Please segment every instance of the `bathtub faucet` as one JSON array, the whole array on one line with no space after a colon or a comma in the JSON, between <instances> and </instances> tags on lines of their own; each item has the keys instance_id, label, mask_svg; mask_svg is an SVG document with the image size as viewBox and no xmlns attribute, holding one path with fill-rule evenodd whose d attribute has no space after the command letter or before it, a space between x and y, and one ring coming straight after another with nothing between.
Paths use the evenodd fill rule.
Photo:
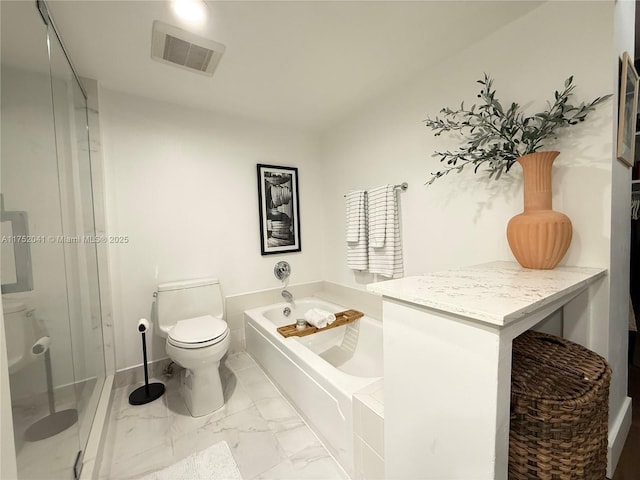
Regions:
<instances>
[{"instance_id":1,"label":"bathtub faucet","mask_svg":"<svg viewBox=\"0 0 640 480\"><path fill-rule=\"evenodd\" d=\"M281 293L282 296L285 300L293 305L294 305L294 301L293 296L289 291L285 289Z\"/></svg>"}]
</instances>

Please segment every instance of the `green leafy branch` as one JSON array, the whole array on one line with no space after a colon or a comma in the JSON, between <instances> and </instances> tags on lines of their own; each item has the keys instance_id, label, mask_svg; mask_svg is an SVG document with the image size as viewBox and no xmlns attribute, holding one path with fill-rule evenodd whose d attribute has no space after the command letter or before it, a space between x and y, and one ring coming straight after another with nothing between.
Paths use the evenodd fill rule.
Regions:
<instances>
[{"instance_id":1,"label":"green leafy branch","mask_svg":"<svg viewBox=\"0 0 640 480\"><path fill-rule=\"evenodd\" d=\"M484 73L484 79L477 81L483 86L478 96L482 101L465 110L464 101L456 111L446 106L440 112L441 116L424 120L426 125L435 131L435 137L445 132L458 132L468 139L467 143L454 151L435 152L433 156L438 158L447 165L443 169L434 173L425 184L430 185L437 179L454 171L460 172L467 166L473 167L475 174L483 164L488 168L489 178L498 179L504 173L508 172L519 157L540 150L545 140L555 136L558 128L574 125L585 120L589 112L593 111L597 105L608 99L611 95L601 96L586 104L574 105L568 102L575 88L572 75L566 79L563 90L554 92L555 99L553 103L547 102L548 108L542 112L526 117L519 104L513 102L506 110L496 97L492 79Z\"/></svg>"}]
</instances>

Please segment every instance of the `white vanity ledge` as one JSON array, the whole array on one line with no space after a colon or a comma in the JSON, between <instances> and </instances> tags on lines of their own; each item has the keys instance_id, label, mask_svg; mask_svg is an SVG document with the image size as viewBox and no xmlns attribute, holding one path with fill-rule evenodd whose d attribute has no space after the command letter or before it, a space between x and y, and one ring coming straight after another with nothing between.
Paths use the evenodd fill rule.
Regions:
<instances>
[{"instance_id":1,"label":"white vanity ledge","mask_svg":"<svg viewBox=\"0 0 640 480\"><path fill-rule=\"evenodd\" d=\"M560 299L574 295L585 289L590 284L607 273L605 268L568 267L558 267L552 270L536 270L523 268L517 262L497 261L473 266L370 284L366 288L372 292L401 301L501 326L523 318L540 309Z\"/></svg>"}]
</instances>

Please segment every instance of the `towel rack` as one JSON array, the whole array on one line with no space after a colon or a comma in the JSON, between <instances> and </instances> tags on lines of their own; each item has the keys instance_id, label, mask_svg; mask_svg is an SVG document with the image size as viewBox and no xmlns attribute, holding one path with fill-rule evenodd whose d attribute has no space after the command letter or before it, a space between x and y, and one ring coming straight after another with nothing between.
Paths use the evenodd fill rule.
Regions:
<instances>
[{"instance_id":1,"label":"towel rack","mask_svg":"<svg viewBox=\"0 0 640 480\"><path fill-rule=\"evenodd\" d=\"M397 189L401 189L402 191L406 191L408 188L408 183L406 182L402 182L404 183L394 185L394 188ZM346 194L342 196L346 197Z\"/></svg>"}]
</instances>

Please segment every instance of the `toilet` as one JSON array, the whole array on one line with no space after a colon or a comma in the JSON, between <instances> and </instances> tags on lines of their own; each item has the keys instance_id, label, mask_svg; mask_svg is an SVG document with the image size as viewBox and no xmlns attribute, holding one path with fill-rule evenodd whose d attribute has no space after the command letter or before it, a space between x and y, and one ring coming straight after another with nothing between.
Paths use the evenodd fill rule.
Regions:
<instances>
[{"instance_id":1,"label":"toilet","mask_svg":"<svg viewBox=\"0 0 640 480\"><path fill-rule=\"evenodd\" d=\"M32 353L32 349L37 340L37 335L33 310L31 310L22 302L7 300L3 300L3 314L5 325L5 331L8 361L10 374L15 373L29 364L36 358Z\"/></svg>"},{"instance_id":2,"label":"toilet","mask_svg":"<svg viewBox=\"0 0 640 480\"><path fill-rule=\"evenodd\" d=\"M166 351L171 360L185 369L182 374L180 391L188 409L193 417L204 416L224 406L223 392L219 370L220 361L227 351L230 343L230 332L224 317L224 304L219 280L213 278L198 279L158 284L156 295L156 333L166 338Z\"/></svg>"}]
</instances>

